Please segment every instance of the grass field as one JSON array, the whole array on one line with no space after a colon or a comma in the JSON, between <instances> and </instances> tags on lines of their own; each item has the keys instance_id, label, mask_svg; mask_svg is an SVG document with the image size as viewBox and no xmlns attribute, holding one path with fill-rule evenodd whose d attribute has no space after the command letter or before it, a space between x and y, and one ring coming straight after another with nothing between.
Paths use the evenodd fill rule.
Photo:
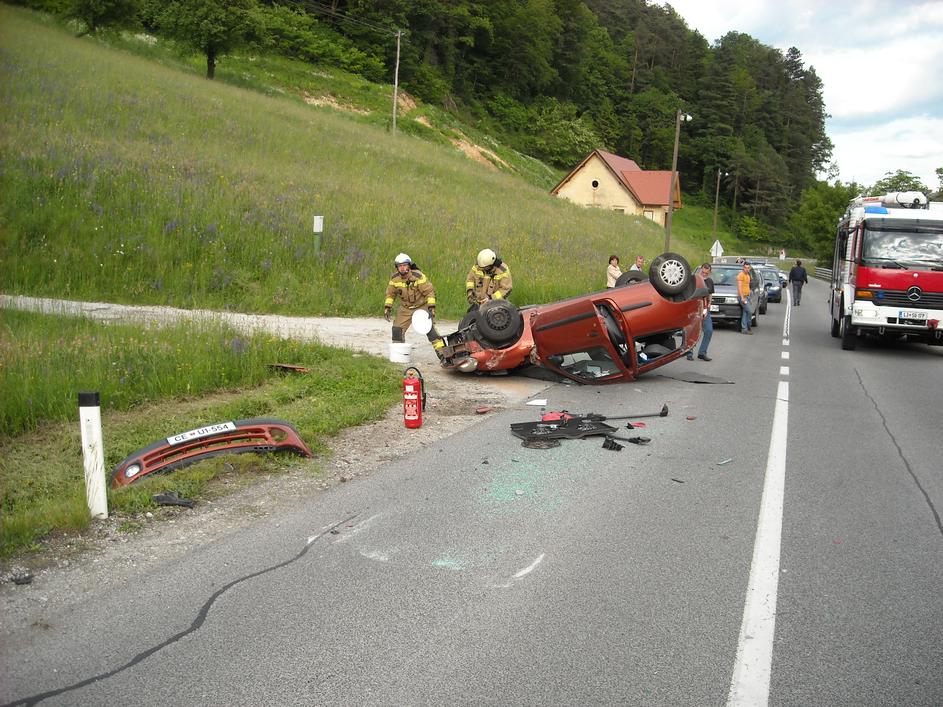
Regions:
<instances>
[{"instance_id":1,"label":"grass field","mask_svg":"<svg viewBox=\"0 0 943 707\"><path fill-rule=\"evenodd\" d=\"M0 209L0 260L6 292L117 301L306 314L363 314L379 312L393 255L405 249L430 276L439 290L440 311L458 317L464 306L463 283L468 264L480 247L494 246L512 266L519 302L547 301L598 288L609 252L643 253L649 258L661 251L662 229L640 219L583 209L554 198L518 178L477 165L450 148L407 135L394 134L339 113L205 79L32 21L31 14L0 6L0 115L4 129L0 138L0 186L5 196ZM311 232L312 216L324 215L326 232L319 237ZM691 247L679 240L678 251L691 253Z\"/></svg>"}]
</instances>

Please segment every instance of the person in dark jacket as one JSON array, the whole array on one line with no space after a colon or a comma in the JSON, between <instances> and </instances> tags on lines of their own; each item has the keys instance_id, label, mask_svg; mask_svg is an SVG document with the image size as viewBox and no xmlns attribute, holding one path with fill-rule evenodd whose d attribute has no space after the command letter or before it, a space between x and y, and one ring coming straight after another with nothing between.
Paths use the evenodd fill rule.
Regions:
<instances>
[{"instance_id":1,"label":"person in dark jacket","mask_svg":"<svg viewBox=\"0 0 943 707\"><path fill-rule=\"evenodd\" d=\"M793 306L799 306L801 301L801 293L803 285L808 283L807 273L800 260L796 260L796 265L789 271L788 279L792 286L793 296Z\"/></svg>"},{"instance_id":2,"label":"person in dark jacket","mask_svg":"<svg viewBox=\"0 0 943 707\"><path fill-rule=\"evenodd\" d=\"M700 344L698 348L697 358L704 361L710 361L713 359L706 354L713 334L713 324L708 304L708 310L703 320L702 327L702 336ZM710 263L705 263L700 268L701 274L704 279L704 284L711 296L715 290L714 283L711 277L712 267ZM689 351L687 355L688 360L694 360L693 351Z\"/></svg>"}]
</instances>

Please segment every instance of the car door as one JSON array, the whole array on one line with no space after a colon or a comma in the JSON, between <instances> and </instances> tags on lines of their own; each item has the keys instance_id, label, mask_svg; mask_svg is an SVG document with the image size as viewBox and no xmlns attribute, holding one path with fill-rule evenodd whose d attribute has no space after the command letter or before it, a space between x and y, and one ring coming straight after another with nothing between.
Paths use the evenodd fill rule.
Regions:
<instances>
[{"instance_id":1,"label":"car door","mask_svg":"<svg viewBox=\"0 0 943 707\"><path fill-rule=\"evenodd\" d=\"M606 298L600 298L598 302L588 296L573 299L547 308L541 308L531 322L537 358L540 364L574 380L585 383L608 382L634 378L633 342L625 327L624 319Z\"/></svg>"}]
</instances>

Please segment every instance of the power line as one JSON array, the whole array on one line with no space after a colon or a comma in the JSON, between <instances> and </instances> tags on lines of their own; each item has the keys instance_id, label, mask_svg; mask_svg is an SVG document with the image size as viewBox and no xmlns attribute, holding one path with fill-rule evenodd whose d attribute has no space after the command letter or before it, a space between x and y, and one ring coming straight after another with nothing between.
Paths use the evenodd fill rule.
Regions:
<instances>
[{"instance_id":1,"label":"power line","mask_svg":"<svg viewBox=\"0 0 943 707\"><path fill-rule=\"evenodd\" d=\"M348 22L359 25L375 31L396 36L399 30L393 30L387 27L366 20L342 13L330 7L314 1L315 0L298 0L295 4L303 6L305 9L333 17L339 20Z\"/></svg>"}]
</instances>

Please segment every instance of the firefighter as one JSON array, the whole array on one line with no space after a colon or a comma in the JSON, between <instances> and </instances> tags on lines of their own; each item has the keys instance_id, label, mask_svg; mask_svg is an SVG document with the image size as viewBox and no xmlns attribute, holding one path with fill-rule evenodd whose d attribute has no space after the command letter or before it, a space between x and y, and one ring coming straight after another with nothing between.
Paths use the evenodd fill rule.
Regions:
<instances>
[{"instance_id":1,"label":"firefighter","mask_svg":"<svg viewBox=\"0 0 943 707\"><path fill-rule=\"evenodd\" d=\"M509 297L512 289L512 277L508 266L496 254L492 249L487 248L480 251L477 256L475 265L473 265L466 278L466 295L470 305L469 312L491 299L505 299Z\"/></svg>"},{"instance_id":2,"label":"firefighter","mask_svg":"<svg viewBox=\"0 0 943 707\"><path fill-rule=\"evenodd\" d=\"M384 305L384 318L388 321L392 321L392 342L405 342L405 334L411 323L412 314L419 309L425 309L433 320L433 326L427 336L437 353L444 345L444 341L437 332L434 323L436 301L434 287L428 279L416 266L408 254L401 253L396 256L394 262L396 269L388 284ZM398 296L401 300L394 319L392 313L394 301Z\"/></svg>"}]
</instances>

